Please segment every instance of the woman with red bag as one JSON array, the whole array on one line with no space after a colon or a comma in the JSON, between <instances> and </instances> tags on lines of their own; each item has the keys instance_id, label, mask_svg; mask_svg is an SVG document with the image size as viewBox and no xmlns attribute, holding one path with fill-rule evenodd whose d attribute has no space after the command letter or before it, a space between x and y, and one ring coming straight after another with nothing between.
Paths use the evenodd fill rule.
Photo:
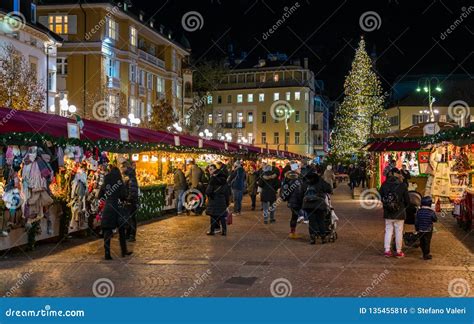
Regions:
<instances>
[{"instance_id":1,"label":"woman with red bag","mask_svg":"<svg viewBox=\"0 0 474 324\"><path fill-rule=\"evenodd\" d=\"M206 190L206 194L208 198L208 204L206 210L206 214L210 216L210 230L206 235L215 235L215 230L217 229L219 220L222 227L222 235L226 237L227 231L227 224L226 219L230 196L230 189L227 183L227 178L225 174L213 164L209 166L210 177L209 182Z\"/></svg>"}]
</instances>

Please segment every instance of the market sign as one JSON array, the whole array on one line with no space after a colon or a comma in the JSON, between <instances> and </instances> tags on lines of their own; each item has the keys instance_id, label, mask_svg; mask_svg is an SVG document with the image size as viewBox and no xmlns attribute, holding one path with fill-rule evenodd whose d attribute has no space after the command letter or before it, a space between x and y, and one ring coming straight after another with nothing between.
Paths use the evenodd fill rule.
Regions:
<instances>
[{"instance_id":1,"label":"market sign","mask_svg":"<svg viewBox=\"0 0 474 324\"><path fill-rule=\"evenodd\" d=\"M439 131L440 133L440 126L437 124L439 123L428 123L430 124L426 124L423 128L423 131L424 135L433 135L438 133Z\"/></svg>"},{"instance_id":2,"label":"market sign","mask_svg":"<svg viewBox=\"0 0 474 324\"><path fill-rule=\"evenodd\" d=\"M120 128L120 137L121 141L128 142L129 142L129 133L127 128Z\"/></svg>"},{"instance_id":3,"label":"market sign","mask_svg":"<svg viewBox=\"0 0 474 324\"><path fill-rule=\"evenodd\" d=\"M199 139L198 142L198 146L199 148L203 148L203 139Z\"/></svg>"},{"instance_id":4,"label":"market sign","mask_svg":"<svg viewBox=\"0 0 474 324\"><path fill-rule=\"evenodd\" d=\"M180 137L176 135L175 134L174 139L175 146L180 146Z\"/></svg>"},{"instance_id":5,"label":"market sign","mask_svg":"<svg viewBox=\"0 0 474 324\"><path fill-rule=\"evenodd\" d=\"M78 124L74 123L67 123L68 138L74 138L79 139L80 137L80 129Z\"/></svg>"}]
</instances>

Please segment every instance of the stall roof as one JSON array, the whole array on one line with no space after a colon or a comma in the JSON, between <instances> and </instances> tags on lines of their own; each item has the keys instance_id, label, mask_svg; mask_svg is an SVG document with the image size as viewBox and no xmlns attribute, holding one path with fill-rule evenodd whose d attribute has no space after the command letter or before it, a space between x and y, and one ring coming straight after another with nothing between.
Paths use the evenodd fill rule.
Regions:
<instances>
[{"instance_id":1,"label":"stall roof","mask_svg":"<svg viewBox=\"0 0 474 324\"><path fill-rule=\"evenodd\" d=\"M84 125L81 135L81 139L93 142L103 139L120 140L120 129L124 128L128 129L129 137L129 142L152 143L171 145L175 146L175 136L179 136L181 146L188 147L198 147L200 138L194 136L181 134L175 134L163 131L158 131L137 127L133 127L93 120L83 119ZM8 134L13 132L47 135L56 138L68 138L67 127L67 123L76 123L76 119L68 118L52 114L4 108L0 108L0 134ZM203 148L223 152L234 153L240 151L245 151L251 153L261 153L261 148L249 145L242 145L230 142L226 145L224 141L202 139ZM283 152L286 157L292 156L301 157L289 152ZM270 155L277 155L275 151L271 150Z\"/></svg>"}]
</instances>

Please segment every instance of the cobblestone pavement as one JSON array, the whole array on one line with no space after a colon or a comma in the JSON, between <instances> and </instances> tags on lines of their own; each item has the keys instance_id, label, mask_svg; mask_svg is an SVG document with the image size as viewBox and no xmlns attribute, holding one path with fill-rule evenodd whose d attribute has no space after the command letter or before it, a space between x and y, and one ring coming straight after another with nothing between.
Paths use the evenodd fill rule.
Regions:
<instances>
[{"instance_id":1,"label":"cobblestone pavement","mask_svg":"<svg viewBox=\"0 0 474 324\"><path fill-rule=\"evenodd\" d=\"M338 227L338 239L335 243L308 245L307 225L299 224L298 231L303 238L295 240L287 238L290 214L284 203L278 207L276 224L263 225L261 212L251 212L246 197L243 215L235 216L227 237L205 235L209 220L207 216L181 216L171 217L140 226L137 242L130 246L134 257L120 258L117 238L113 240L114 261L103 261L102 241L84 238L74 238L60 244L41 244L35 252L13 251L0 253L0 294L11 296L92 296L96 293L118 296L264 296L280 295L303 296L425 296L474 295L473 264L474 234L465 232L458 228L451 216L445 216L437 225L432 244L433 261L420 260L421 252L417 249L406 251L407 257L403 259L383 258L383 221L380 207L365 210L358 201L351 200L347 184L342 184L336 190L333 203L340 220Z\"/></svg>"}]
</instances>

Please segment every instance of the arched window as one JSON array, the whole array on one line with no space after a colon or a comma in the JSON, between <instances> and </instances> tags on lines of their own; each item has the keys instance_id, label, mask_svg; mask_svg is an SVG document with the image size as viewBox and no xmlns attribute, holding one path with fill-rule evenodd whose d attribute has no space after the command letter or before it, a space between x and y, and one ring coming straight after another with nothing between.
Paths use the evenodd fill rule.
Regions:
<instances>
[{"instance_id":1,"label":"arched window","mask_svg":"<svg viewBox=\"0 0 474 324\"><path fill-rule=\"evenodd\" d=\"M186 82L185 85L185 97L187 98L191 98L192 96L192 89L191 82Z\"/></svg>"}]
</instances>

